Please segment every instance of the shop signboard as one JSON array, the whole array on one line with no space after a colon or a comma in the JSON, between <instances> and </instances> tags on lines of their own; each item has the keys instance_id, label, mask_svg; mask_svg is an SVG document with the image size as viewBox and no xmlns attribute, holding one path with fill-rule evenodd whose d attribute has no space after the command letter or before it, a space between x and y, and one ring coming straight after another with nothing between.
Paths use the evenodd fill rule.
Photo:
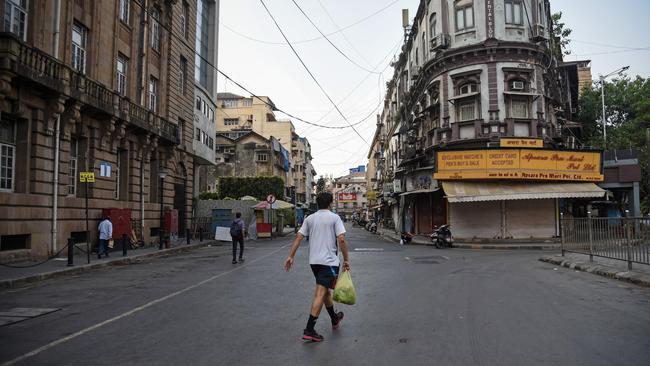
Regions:
<instances>
[{"instance_id":1,"label":"shop signboard","mask_svg":"<svg viewBox=\"0 0 650 366\"><path fill-rule=\"evenodd\" d=\"M357 194L355 193L350 193L340 192L342 193L338 193L338 201L341 202L356 202L357 200Z\"/></svg>"},{"instance_id":2,"label":"shop signboard","mask_svg":"<svg viewBox=\"0 0 650 366\"><path fill-rule=\"evenodd\" d=\"M510 138L501 138L500 141L500 147L526 148L544 148L544 143L542 139Z\"/></svg>"},{"instance_id":3,"label":"shop signboard","mask_svg":"<svg viewBox=\"0 0 650 366\"><path fill-rule=\"evenodd\" d=\"M473 179L490 180L538 180L600 182L604 179L602 171L602 153L597 151L571 151L528 149L486 149L482 150L442 151L436 153L436 171L433 179L446 180L469 180Z\"/></svg>"}]
</instances>

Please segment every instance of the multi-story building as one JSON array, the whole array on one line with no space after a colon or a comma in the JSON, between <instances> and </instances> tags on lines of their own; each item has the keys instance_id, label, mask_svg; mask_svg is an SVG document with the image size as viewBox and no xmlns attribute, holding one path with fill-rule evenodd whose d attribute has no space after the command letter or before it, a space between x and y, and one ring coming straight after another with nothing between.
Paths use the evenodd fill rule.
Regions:
<instances>
[{"instance_id":1,"label":"multi-story building","mask_svg":"<svg viewBox=\"0 0 650 366\"><path fill-rule=\"evenodd\" d=\"M193 139L192 144L194 159L194 196L198 196L200 192L207 191L209 185L213 184L212 168L215 164L215 155L216 119L217 76L218 38L219 1L211 0L197 0L196 9L196 26L192 29L188 23L187 30L196 29L196 40L195 44L196 52L194 59L194 93L195 97ZM181 61L186 68L188 60L186 59Z\"/></svg>"},{"instance_id":2,"label":"multi-story building","mask_svg":"<svg viewBox=\"0 0 650 366\"><path fill-rule=\"evenodd\" d=\"M194 94L191 83L195 69L187 65L194 57L195 34L193 25L196 1L148 1L8 0L0 3L0 9L5 16L5 33L0 34L0 124L1 128L0 207L0 255L43 257L57 252L65 246L67 238L95 241L97 223L103 208L128 208L137 222L134 228L147 240L158 232L162 207L178 209L183 219L180 226L185 226L191 212L193 177L192 151ZM95 172L95 183L80 183L79 172ZM84 199L88 195L90 238L86 235Z\"/></svg>"},{"instance_id":3,"label":"multi-story building","mask_svg":"<svg viewBox=\"0 0 650 366\"><path fill-rule=\"evenodd\" d=\"M218 93L216 133L226 133L235 138L234 134L243 135L250 130L268 139L275 138L286 150L290 152L289 157L291 171L286 178L285 199L289 202L293 201L294 194L306 199L306 190L307 180L305 166L308 159L311 166L311 153L307 159L306 148L308 144L307 140L302 141L296 132L293 123L289 120L277 119L275 115L276 107L270 98L263 96L248 98L230 93ZM295 159L300 159L300 167ZM305 199L298 202L305 203Z\"/></svg>"},{"instance_id":4,"label":"multi-story building","mask_svg":"<svg viewBox=\"0 0 650 366\"><path fill-rule=\"evenodd\" d=\"M394 63L394 75L389 84L371 156L375 160L384 224L398 231L430 233L437 224L449 223L456 238L465 239L548 238L558 235L558 218L564 199L601 196L605 193L591 182L602 180L602 165L599 151L573 151L568 132L573 111L569 104L579 89L571 87L561 68L561 54L557 40L553 38L549 0L422 0L412 25L405 28L406 36L403 51Z\"/></svg>"},{"instance_id":5,"label":"multi-story building","mask_svg":"<svg viewBox=\"0 0 650 366\"><path fill-rule=\"evenodd\" d=\"M366 193L367 189L365 168L360 172L358 168L354 168L350 174L334 179L332 185L332 192L334 199L333 206L336 213L345 217L350 220L353 214L357 214L361 216L366 215L367 205L367 200Z\"/></svg>"},{"instance_id":6,"label":"multi-story building","mask_svg":"<svg viewBox=\"0 0 650 366\"><path fill-rule=\"evenodd\" d=\"M315 174L315 171L311 163L311 147L308 140L305 138L294 135L292 146L292 153L293 163L292 167L293 181L295 188L295 204L299 207L308 207L311 202L311 192L315 184L313 178Z\"/></svg>"},{"instance_id":7,"label":"multi-story building","mask_svg":"<svg viewBox=\"0 0 650 366\"><path fill-rule=\"evenodd\" d=\"M245 133L233 132L231 137L227 134L218 134L216 137L216 153L217 157L216 176L221 177L227 176L244 177L267 176L279 176L286 182L289 171L288 153L280 143L273 137L268 139L250 130L246 130Z\"/></svg>"}]
</instances>

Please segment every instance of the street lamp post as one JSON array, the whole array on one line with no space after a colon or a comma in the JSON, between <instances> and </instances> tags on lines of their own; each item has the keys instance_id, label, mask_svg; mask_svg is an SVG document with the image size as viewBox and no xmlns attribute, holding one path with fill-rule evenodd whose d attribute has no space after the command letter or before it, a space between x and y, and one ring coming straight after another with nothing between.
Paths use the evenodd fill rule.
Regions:
<instances>
[{"instance_id":1,"label":"street lamp post","mask_svg":"<svg viewBox=\"0 0 650 366\"><path fill-rule=\"evenodd\" d=\"M164 180L167 174L166 170L160 168L158 175L160 179L160 188L159 186L160 194L160 215L159 238L159 250L163 249L164 234L163 201L163 186Z\"/></svg>"},{"instance_id":2,"label":"street lamp post","mask_svg":"<svg viewBox=\"0 0 650 366\"><path fill-rule=\"evenodd\" d=\"M625 66L614 71L606 75L599 77L601 85L601 96L602 114L603 140L603 146L606 151L607 147L606 123L605 109L604 92L604 83L605 79L611 76L616 74L621 75L624 71L628 70L630 66Z\"/></svg>"}]
</instances>

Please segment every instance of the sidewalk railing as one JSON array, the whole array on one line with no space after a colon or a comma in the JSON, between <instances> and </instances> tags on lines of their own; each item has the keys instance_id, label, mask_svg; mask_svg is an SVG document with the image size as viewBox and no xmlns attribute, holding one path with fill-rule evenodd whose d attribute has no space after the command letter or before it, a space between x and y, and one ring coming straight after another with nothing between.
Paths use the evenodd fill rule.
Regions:
<instances>
[{"instance_id":1,"label":"sidewalk railing","mask_svg":"<svg viewBox=\"0 0 650 366\"><path fill-rule=\"evenodd\" d=\"M191 223L191 234L194 239L201 238L201 239L210 237L212 222L212 217L193 217Z\"/></svg>"},{"instance_id":2,"label":"sidewalk railing","mask_svg":"<svg viewBox=\"0 0 650 366\"><path fill-rule=\"evenodd\" d=\"M590 261L593 261L593 256L608 258L618 260L627 261L628 269L632 269L632 263L650 264L650 218L600 218L589 217L585 218L561 218L562 256L566 252L586 254L590 255Z\"/></svg>"}]
</instances>

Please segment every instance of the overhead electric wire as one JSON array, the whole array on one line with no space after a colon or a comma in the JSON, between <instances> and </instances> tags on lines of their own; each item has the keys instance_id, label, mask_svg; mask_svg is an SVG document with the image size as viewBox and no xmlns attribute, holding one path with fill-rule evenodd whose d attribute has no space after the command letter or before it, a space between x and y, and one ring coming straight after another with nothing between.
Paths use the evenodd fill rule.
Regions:
<instances>
[{"instance_id":1,"label":"overhead electric wire","mask_svg":"<svg viewBox=\"0 0 650 366\"><path fill-rule=\"evenodd\" d=\"M401 0L395 0L390 3L365 17L358 20L346 26L345 26L334 32L328 33L327 36L335 35L359 24L377 15L400 1ZM233 33L242 37L256 42L274 45L285 45L285 42L278 42L262 40L251 37L241 33L235 30L224 23L220 21L220 24ZM309 39L294 41L293 44L299 44L311 42L319 40L323 38L322 36Z\"/></svg>"},{"instance_id":2,"label":"overhead electric wire","mask_svg":"<svg viewBox=\"0 0 650 366\"><path fill-rule=\"evenodd\" d=\"M570 39L571 42L582 43L586 44L599 46L611 48L625 49L628 50L637 50L646 49L649 47L636 47L620 46L614 45L595 42L584 41L572 39Z\"/></svg>"},{"instance_id":3,"label":"overhead electric wire","mask_svg":"<svg viewBox=\"0 0 650 366\"><path fill-rule=\"evenodd\" d=\"M359 121L352 124L346 120L348 125L344 126L329 126L316 123L306 120L283 110L279 108L275 105L266 101L262 98L254 93L226 74L202 55L195 50L192 50L189 46L185 46L210 67L216 71L229 81L237 86L251 95L251 97L257 99L266 105L277 111L278 111L298 121L317 127L327 129L346 129L350 128L354 129L354 126L356 126L366 121L364 120ZM168 32L170 36L175 37L183 43L186 41L176 34L167 26L162 23L159 23L160 27ZM144 8L142 4L135 2L145 13L151 16L150 11Z\"/></svg>"},{"instance_id":4,"label":"overhead electric wire","mask_svg":"<svg viewBox=\"0 0 650 366\"><path fill-rule=\"evenodd\" d=\"M272 14L266 5L263 0L260 0L260 2L263 6L280 32L287 43L290 47L294 54L308 73L313 80L330 102L335 107L337 111L346 122L361 139L363 141L369 146L370 146L366 140L354 127L340 110L339 108L322 86L310 70L306 65L291 43L286 36L284 32L277 22Z\"/></svg>"},{"instance_id":5,"label":"overhead electric wire","mask_svg":"<svg viewBox=\"0 0 650 366\"><path fill-rule=\"evenodd\" d=\"M295 0L292 0L293 3L305 17L309 22L323 37L334 49L350 62L359 68L369 73L380 74L374 70L370 70L356 62L346 54L330 40L328 36L324 34L316 24L312 20L306 13L298 4Z\"/></svg>"}]
</instances>

